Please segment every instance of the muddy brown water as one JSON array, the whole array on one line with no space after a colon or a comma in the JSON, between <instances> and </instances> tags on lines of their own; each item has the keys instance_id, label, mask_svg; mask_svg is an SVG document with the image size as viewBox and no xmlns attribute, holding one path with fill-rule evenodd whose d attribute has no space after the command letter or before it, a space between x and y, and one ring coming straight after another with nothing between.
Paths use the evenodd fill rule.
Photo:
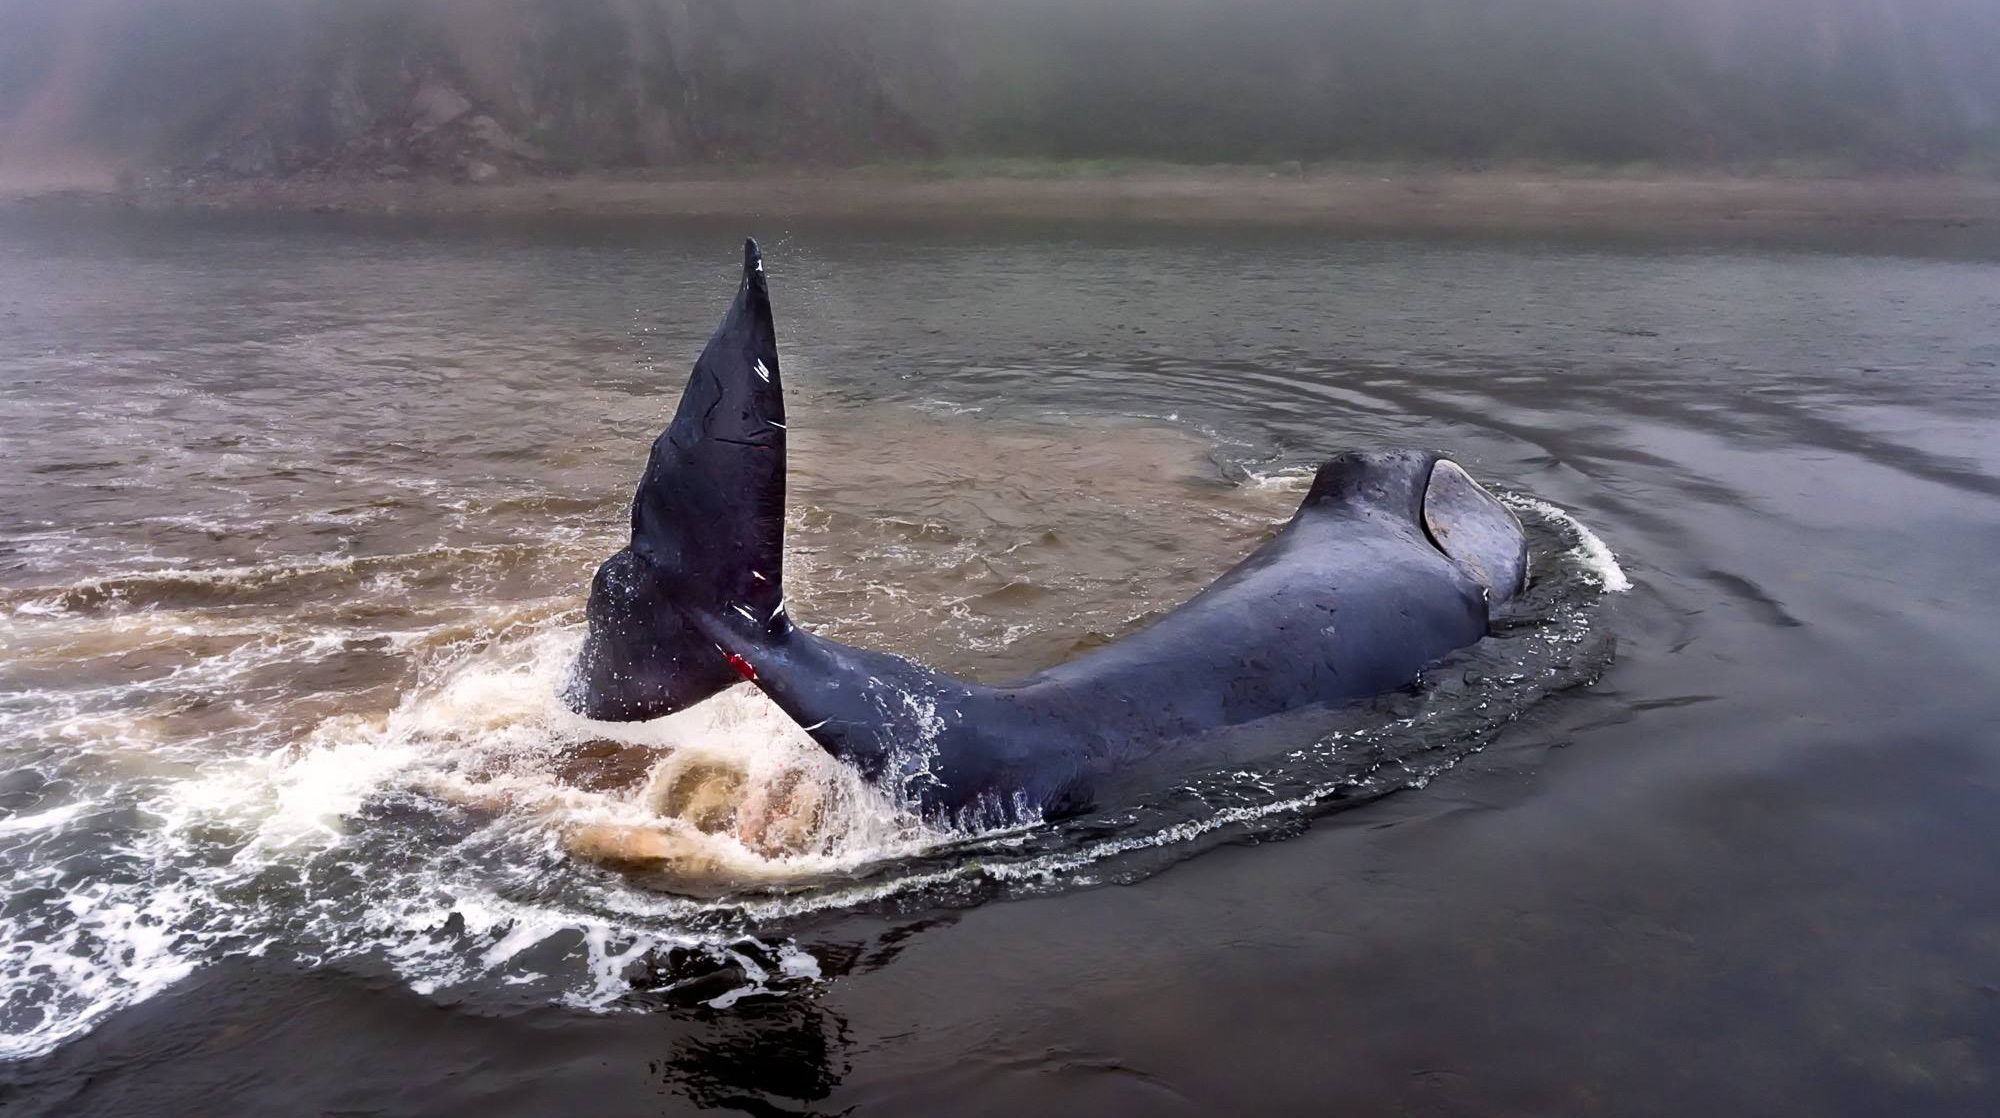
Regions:
<instances>
[{"instance_id":1,"label":"muddy brown water","mask_svg":"<svg viewBox=\"0 0 2000 1118\"><path fill-rule=\"evenodd\" d=\"M764 227L794 422L788 601L802 623L988 680L1025 673L1143 626L1256 545L1290 510L1314 461L1345 446L1433 445L1509 495L1532 531L1538 584L1491 640L1378 703L1264 727L1256 743L1083 819L995 834L939 833L847 774L745 691L648 727L593 727L553 704L590 568L617 543L633 479L728 291L738 225L93 216L7 219L0 252L0 1098L12 1113L662 1113L709 1107L758 1113L1780 1113L1987 1112L2000 1092L2000 867L1995 866L1995 549L2000 546L2000 248L1975 236L1889 230L1790 241L1354 238L1329 230L1060 225Z\"/></svg>"}]
</instances>

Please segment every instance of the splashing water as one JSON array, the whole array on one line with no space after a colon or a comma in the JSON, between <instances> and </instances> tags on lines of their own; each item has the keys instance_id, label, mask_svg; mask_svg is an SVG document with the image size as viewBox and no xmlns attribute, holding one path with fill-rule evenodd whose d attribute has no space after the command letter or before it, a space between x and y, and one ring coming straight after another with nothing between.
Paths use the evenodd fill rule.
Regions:
<instances>
[{"instance_id":1,"label":"splashing water","mask_svg":"<svg viewBox=\"0 0 2000 1118\"><path fill-rule=\"evenodd\" d=\"M111 1010L154 994L218 953L261 953L278 945L307 963L378 957L425 992L502 970L519 954L556 936L574 941L558 955L571 974L552 993L578 1005L600 1005L625 992L622 965L667 944L726 944L736 927L722 904L657 897L640 914L593 902L631 886L594 864L642 870L655 882L716 892L842 873L937 842L938 837L824 753L754 690L740 687L675 717L627 726L590 723L566 711L554 697L581 630L543 621L445 660L385 718L339 715L324 720L296 744L258 756L131 774L122 807L84 800L0 821L11 877L0 971L1 1056L43 1052ZM90 847L106 868L84 876L67 868L62 854Z\"/></svg>"},{"instance_id":2,"label":"splashing water","mask_svg":"<svg viewBox=\"0 0 2000 1118\"><path fill-rule=\"evenodd\" d=\"M1575 542L1565 556L1579 565L1600 588L1609 593L1622 593L1631 590L1632 582L1608 546L1587 526L1560 508L1545 501L1517 494L1503 493L1500 499L1518 512L1525 512L1559 523Z\"/></svg>"},{"instance_id":3,"label":"splashing water","mask_svg":"<svg viewBox=\"0 0 2000 1118\"><path fill-rule=\"evenodd\" d=\"M820 965L794 935L815 913L859 907L925 907L1137 878L1237 835L1284 828L1345 803L1428 781L1549 693L1594 677L1610 654L1591 622L1597 593L1630 585L1611 554L1582 524L1540 501L1511 498L1531 529L1538 579L1497 636L1430 673L1418 690L1345 713L1337 726L1291 733L1278 753L1201 775L1104 814L983 834L932 828L831 758L747 684L665 720L625 726L586 722L555 699L581 634L573 589L606 546L601 502L533 503L548 539L313 558L251 556L219 566L148 550L82 582L0 592L0 635L13 692L0 696L0 740L8 749L0 824L0 1059L42 1053L218 958L241 954L396 975L420 993L605 1009L637 1005L706 968L731 977L699 997L718 1006L812 982ZM798 508L790 526L793 606L834 636L939 658L955 645L958 669L1002 674L1128 633L1216 573L1163 554L1240 555L1288 513L1311 473L1287 471L1232 488L1187 479L1188 442L994 431L975 453L934 444L910 448L937 503L894 515L824 499ZM966 476L933 465L958 460L1017 481L1021 512L991 480L969 515ZM60 549L75 540L30 532L14 542ZM833 446L807 461L868 463ZM874 448L899 444L865 429L848 437ZM1132 584L1152 585L1158 602L1131 602ZM476 526L479 507L453 513Z\"/></svg>"}]
</instances>

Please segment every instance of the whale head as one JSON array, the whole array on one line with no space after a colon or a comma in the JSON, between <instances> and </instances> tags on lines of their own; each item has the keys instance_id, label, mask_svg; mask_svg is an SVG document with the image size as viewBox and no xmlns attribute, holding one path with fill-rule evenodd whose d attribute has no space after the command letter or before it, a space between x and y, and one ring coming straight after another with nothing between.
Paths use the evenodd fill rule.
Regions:
<instances>
[{"instance_id":1,"label":"whale head","mask_svg":"<svg viewBox=\"0 0 2000 1118\"><path fill-rule=\"evenodd\" d=\"M1482 588L1489 604L1497 605L1517 595L1525 586L1528 570L1527 534L1513 512L1454 461L1437 453L1410 450L1349 451L1333 457L1320 468L1299 514L1328 514L1343 510L1379 510L1407 525Z\"/></svg>"}]
</instances>

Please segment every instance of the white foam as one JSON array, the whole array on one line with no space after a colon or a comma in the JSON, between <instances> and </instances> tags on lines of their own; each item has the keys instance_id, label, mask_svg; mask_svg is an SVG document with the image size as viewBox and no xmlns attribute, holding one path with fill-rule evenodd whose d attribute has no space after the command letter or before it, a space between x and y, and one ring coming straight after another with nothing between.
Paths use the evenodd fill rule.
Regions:
<instances>
[{"instance_id":1,"label":"white foam","mask_svg":"<svg viewBox=\"0 0 2000 1118\"><path fill-rule=\"evenodd\" d=\"M83 801L28 815L15 816L0 820L0 836L56 829L95 805L93 801Z\"/></svg>"},{"instance_id":2,"label":"white foam","mask_svg":"<svg viewBox=\"0 0 2000 1118\"><path fill-rule=\"evenodd\" d=\"M1316 470L1305 467L1292 467L1265 472L1246 470L1247 481L1253 488L1286 492L1303 492L1309 489L1316 475Z\"/></svg>"},{"instance_id":3,"label":"white foam","mask_svg":"<svg viewBox=\"0 0 2000 1118\"><path fill-rule=\"evenodd\" d=\"M44 1053L108 1014L161 991L219 950L254 950L280 940L309 964L372 953L388 961L420 992L475 979L551 986L550 997L600 1009L629 990L626 965L655 948L699 943L688 921L728 905L664 896L649 910L624 911L607 900L634 892L623 884L587 887L598 871L572 865L550 900L530 904L502 898L491 873L457 852L491 847L503 867L547 866L576 828L593 823L654 830L675 840L662 849L692 874L756 884L853 871L874 860L920 850L938 838L831 758L754 689L743 685L671 718L626 726L591 723L564 709L555 696L582 633L577 625L550 619L411 653L431 660L419 684L387 715L329 717L301 738L243 757L241 736L203 747L184 735L165 751L145 709L125 705L150 683L45 695L22 728L64 758L88 758L100 798L0 820L6 890L51 889L63 898L54 918L22 913L0 924L0 1058ZM657 756L662 771L708 765L738 774L747 799L783 779L817 788L811 845L806 849L766 852L732 831L710 834L657 813L653 784L600 793L563 783L556 763L573 747L607 738ZM228 653L182 666L160 678L217 688L276 657L305 661L337 654L347 638L336 630L252 638ZM357 827L372 798L400 795L464 806L487 820L476 835L431 847L387 827ZM93 879L76 882L58 860L37 860L35 844L60 841L103 809L122 808L123 831L106 831ZM553 980L518 960L534 946L564 932L581 937L582 959ZM318 873L351 878L352 896L308 886L303 901L266 909L267 881L304 883ZM139 615L100 626L129 642L176 636L186 618ZM784 965L761 981L787 981L816 973L816 961L780 948ZM83 712L79 701L113 703L101 713Z\"/></svg>"},{"instance_id":4,"label":"white foam","mask_svg":"<svg viewBox=\"0 0 2000 1118\"><path fill-rule=\"evenodd\" d=\"M0 1059L45 1052L114 1011L151 996L222 952L253 953L280 941L308 966L362 957L385 961L420 993L472 982L533 989L558 1002L602 1011L630 992L629 967L670 946L725 951L731 929L978 880L1031 889L1073 880L1125 852L1172 845L1283 813L1309 812L1343 785L1330 785L1049 853L1020 856L1031 832L980 835L976 853L918 871L874 874L870 867L968 837L934 831L828 755L754 688L743 684L676 716L642 724L594 724L566 710L555 697L582 635L572 605L555 600L461 608L426 629L377 633L328 623L266 625L239 615L156 608L124 614L41 616L48 590L37 591L7 621L5 648L51 661L226 637L235 647L146 679L44 695L16 736L58 760L82 757L90 800L0 820L0 873L9 892L46 888L63 898L47 918L31 913L0 921ZM381 638L417 664L418 681L389 712L329 717L303 733L248 710L223 730L165 733L147 693L217 694L275 664L336 658L353 640ZM743 827L702 828L690 817L662 814L675 780L713 770L741 812L792 780L814 790L809 841L778 848ZM644 891L609 873L564 857L592 827L644 834L660 868L734 890L713 900ZM599 791L562 776L563 764L609 740L653 758L650 780ZM821 973L817 959L793 943L738 957L746 983L714 999L718 1006ZM1630 587L1614 556L1588 528L1546 502L1510 498L1568 533L1577 563L1609 592ZM119 818L94 878L80 882L40 850L83 841L105 816ZM277 564L208 570L197 578L253 581L320 567ZM913 742L908 772L922 779L924 741ZM934 723L937 712L912 697L912 719ZM1272 476L1273 487L1310 483L1302 472ZM394 577L405 557L385 557L375 574ZM384 820L370 813L383 804L412 809Z\"/></svg>"},{"instance_id":5,"label":"white foam","mask_svg":"<svg viewBox=\"0 0 2000 1118\"><path fill-rule=\"evenodd\" d=\"M1516 508L1531 511L1563 526L1576 542L1568 554L1605 592L1620 593L1631 590L1632 583L1608 546L1589 527L1560 507L1539 499L1505 492L1501 497L1504 503Z\"/></svg>"},{"instance_id":6,"label":"white foam","mask_svg":"<svg viewBox=\"0 0 2000 1118\"><path fill-rule=\"evenodd\" d=\"M67 585L28 587L8 592L11 611L27 613L45 613L70 609L72 600L97 598L120 599L134 589L175 587L190 588L257 588L320 575L389 572L453 560L497 557L521 550L518 545L476 545L468 546L442 546L425 551L376 555L330 554L260 563L219 566L181 565L186 560L173 560L173 565L136 568Z\"/></svg>"},{"instance_id":7,"label":"white foam","mask_svg":"<svg viewBox=\"0 0 2000 1118\"><path fill-rule=\"evenodd\" d=\"M0 1030L0 1059L24 1059L51 1051L63 1041L88 1030L105 1015L149 997L181 980L194 969L196 941L180 932L199 899L197 889L172 884L140 890L94 882L69 891L59 903L62 913L45 915L34 935L11 935L0 948L0 1008L7 1010L7 1027ZM41 877L41 884L53 883L53 872Z\"/></svg>"}]
</instances>

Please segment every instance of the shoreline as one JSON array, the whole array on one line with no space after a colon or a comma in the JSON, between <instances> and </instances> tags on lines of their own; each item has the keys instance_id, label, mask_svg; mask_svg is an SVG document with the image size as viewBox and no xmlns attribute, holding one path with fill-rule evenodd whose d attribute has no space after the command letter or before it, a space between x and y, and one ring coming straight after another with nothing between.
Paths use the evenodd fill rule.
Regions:
<instances>
[{"instance_id":1,"label":"shoreline","mask_svg":"<svg viewBox=\"0 0 2000 1118\"><path fill-rule=\"evenodd\" d=\"M122 189L104 184L0 188L0 209L184 211L250 213L302 212L421 216L700 218L767 217L838 219L1019 219L1324 225L1368 229L1501 231L1802 230L1882 227L1967 228L2000 224L2000 179L1954 176L1803 178L1688 174L1635 177L1508 171L1426 173L1255 168L1150 172L1093 176L1048 174L947 176L859 171L684 177L585 175L476 184L429 181L276 180Z\"/></svg>"}]
</instances>

